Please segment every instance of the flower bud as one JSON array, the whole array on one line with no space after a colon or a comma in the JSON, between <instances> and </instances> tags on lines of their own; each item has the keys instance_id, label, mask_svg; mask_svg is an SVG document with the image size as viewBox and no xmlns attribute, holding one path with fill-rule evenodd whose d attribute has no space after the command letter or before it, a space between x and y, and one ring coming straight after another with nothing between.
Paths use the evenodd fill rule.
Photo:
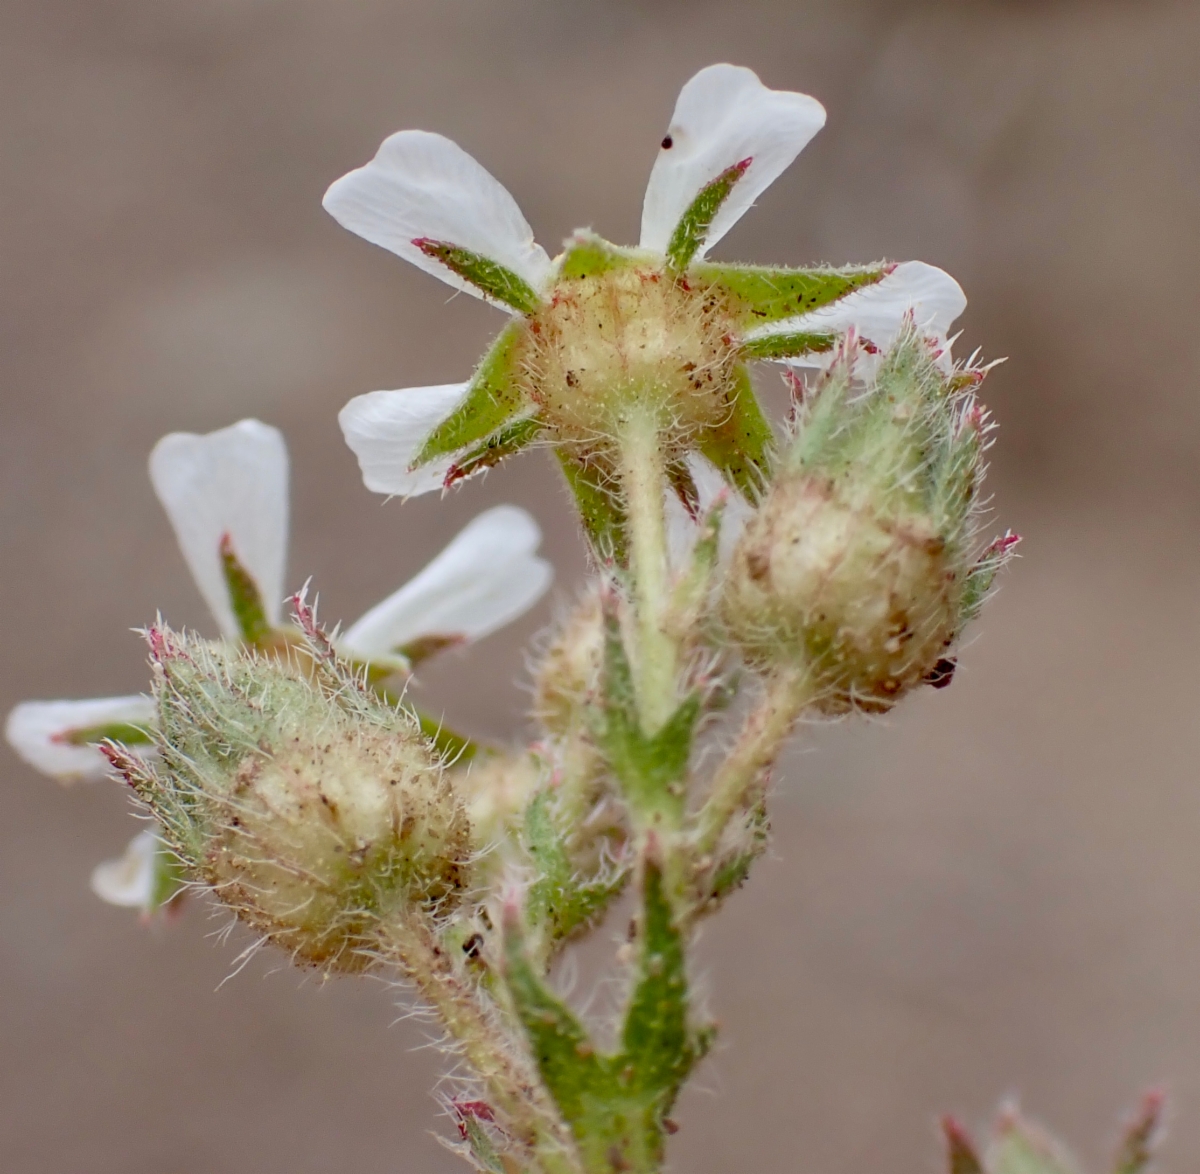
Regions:
<instances>
[{"instance_id":1,"label":"flower bud","mask_svg":"<svg viewBox=\"0 0 1200 1174\"><path fill-rule=\"evenodd\" d=\"M590 591L584 595L548 645L537 667L534 684L533 714L550 733L561 734L577 723L586 705L597 696L600 684L604 644L604 630L601 604L598 592Z\"/></svg>"},{"instance_id":2,"label":"flower bud","mask_svg":"<svg viewBox=\"0 0 1200 1174\"><path fill-rule=\"evenodd\" d=\"M150 766L120 763L141 797L161 821L165 836L182 861L244 920L301 960L331 970L361 970L379 955L390 920L446 914L459 902L468 882L471 826L464 806L411 716L384 703L336 666L299 651L289 658L266 657L158 630L151 632L161 743L160 763Z\"/></svg>"},{"instance_id":3,"label":"flower bud","mask_svg":"<svg viewBox=\"0 0 1200 1174\"><path fill-rule=\"evenodd\" d=\"M933 676L989 586L997 566L994 550L980 560L972 556L988 425L970 390L982 379L983 370L942 371L932 345L910 327L883 360L868 389L853 396L851 349L841 356L813 395L801 405L776 478L735 549L722 602L724 621L749 661L762 667L803 666L811 675L816 707L832 714L856 708L885 712L907 691Z\"/></svg>"}]
</instances>

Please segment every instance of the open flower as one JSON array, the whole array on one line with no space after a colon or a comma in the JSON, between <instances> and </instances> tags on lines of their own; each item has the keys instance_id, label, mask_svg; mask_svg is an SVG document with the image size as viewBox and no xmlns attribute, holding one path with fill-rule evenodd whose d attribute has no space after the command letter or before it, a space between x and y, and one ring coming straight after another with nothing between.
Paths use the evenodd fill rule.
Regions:
<instances>
[{"instance_id":1,"label":"open flower","mask_svg":"<svg viewBox=\"0 0 1200 1174\"><path fill-rule=\"evenodd\" d=\"M512 197L480 164L443 136L410 129L387 138L372 161L332 184L324 206L344 226L458 288L511 312L511 318L469 382L362 395L345 406L339 420L370 490L408 496L451 484L538 440L551 442L596 538L612 478L611 437L631 410L654 412L673 480L682 497L695 497L687 456L699 452L745 497L754 497L770 459L772 433L751 387L745 364L754 359L820 365L851 328L867 350L885 350L898 335L908 315L941 344L966 302L959 285L945 272L920 262L834 268L784 269L711 263L705 255L824 125L825 109L811 96L770 90L748 69L722 64L703 69L683 87L650 175L638 249L618 248L585 231L576 234L553 262L539 245Z\"/></svg>"},{"instance_id":2,"label":"open flower","mask_svg":"<svg viewBox=\"0 0 1200 1174\"><path fill-rule=\"evenodd\" d=\"M223 637L267 652L294 639L282 623L288 518L288 455L281 432L256 420L245 420L207 435L175 433L161 439L150 456L150 478L172 524L185 559ZM479 515L417 576L373 608L337 638L337 651L383 675L404 668L442 647L478 640L519 616L541 598L553 578L550 565L535 554L542 538L536 522L525 510L502 504ZM20 756L42 772L63 779L103 777L110 770L98 744L115 740L135 751L149 751L155 705L145 696L133 696L73 701L36 701L19 704L8 716L5 736Z\"/></svg>"}]
</instances>

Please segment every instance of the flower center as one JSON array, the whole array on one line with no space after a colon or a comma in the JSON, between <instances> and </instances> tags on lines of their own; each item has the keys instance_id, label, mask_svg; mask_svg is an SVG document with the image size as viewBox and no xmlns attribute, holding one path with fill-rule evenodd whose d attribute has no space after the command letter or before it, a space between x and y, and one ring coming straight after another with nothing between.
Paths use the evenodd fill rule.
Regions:
<instances>
[{"instance_id":1,"label":"flower center","mask_svg":"<svg viewBox=\"0 0 1200 1174\"><path fill-rule=\"evenodd\" d=\"M610 437L631 406L650 406L660 412L663 427L675 441L726 420L733 395L736 360L733 318L722 295L711 287L693 285L649 265L626 264L592 275L561 279L547 302L529 321L529 344L524 353L529 396L540 405L542 420L563 438L587 442Z\"/></svg>"}]
</instances>

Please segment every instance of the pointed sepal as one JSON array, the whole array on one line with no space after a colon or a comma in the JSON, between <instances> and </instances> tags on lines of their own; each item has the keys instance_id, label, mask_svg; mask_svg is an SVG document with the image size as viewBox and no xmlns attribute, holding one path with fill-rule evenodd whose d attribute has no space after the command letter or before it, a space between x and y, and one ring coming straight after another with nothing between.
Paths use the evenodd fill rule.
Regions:
<instances>
[{"instance_id":1,"label":"pointed sepal","mask_svg":"<svg viewBox=\"0 0 1200 1174\"><path fill-rule=\"evenodd\" d=\"M597 560L603 564L627 565L628 555L626 540L626 514L614 491L615 475L596 457L578 457L558 448L556 453L568 487L571 492L590 546Z\"/></svg>"},{"instance_id":2,"label":"pointed sepal","mask_svg":"<svg viewBox=\"0 0 1200 1174\"><path fill-rule=\"evenodd\" d=\"M710 283L724 293L742 330L748 330L791 319L836 302L858 290L877 283L893 271L895 265L885 264L839 268L829 267L798 269L725 264L701 263L689 269L689 279Z\"/></svg>"},{"instance_id":3,"label":"pointed sepal","mask_svg":"<svg viewBox=\"0 0 1200 1174\"><path fill-rule=\"evenodd\" d=\"M728 414L721 424L700 434L698 444L700 451L751 504L756 502L770 475L774 435L754 392L748 373L742 366L737 369L736 388L730 400Z\"/></svg>"},{"instance_id":4,"label":"pointed sepal","mask_svg":"<svg viewBox=\"0 0 1200 1174\"><path fill-rule=\"evenodd\" d=\"M729 167L702 188L679 220L669 241L666 252L669 269L681 274L705 244L714 219L752 162L752 158L746 158Z\"/></svg>"},{"instance_id":5,"label":"pointed sepal","mask_svg":"<svg viewBox=\"0 0 1200 1174\"><path fill-rule=\"evenodd\" d=\"M220 560L231 607L243 643L253 647L263 647L271 642L273 631L259 587L254 578L239 560L229 534L224 534L220 543Z\"/></svg>"},{"instance_id":6,"label":"pointed sepal","mask_svg":"<svg viewBox=\"0 0 1200 1174\"><path fill-rule=\"evenodd\" d=\"M510 269L483 255L449 243L428 238L416 238L412 243L426 256L438 262L486 296L526 315L535 313L542 303L538 294L525 280Z\"/></svg>"},{"instance_id":7,"label":"pointed sepal","mask_svg":"<svg viewBox=\"0 0 1200 1174\"><path fill-rule=\"evenodd\" d=\"M507 425L527 406L519 375L519 367L524 345L525 324L521 319L509 323L499 335L477 369L462 403L437 426L425 441L414 462L416 468L438 458L476 448Z\"/></svg>"},{"instance_id":8,"label":"pointed sepal","mask_svg":"<svg viewBox=\"0 0 1200 1174\"><path fill-rule=\"evenodd\" d=\"M1114 1165L1114 1174L1144 1174L1153 1160L1163 1133L1163 1120L1166 1103L1165 1095L1161 1089L1152 1089L1144 1095L1138 1108L1127 1123L1121 1137Z\"/></svg>"}]
</instances>

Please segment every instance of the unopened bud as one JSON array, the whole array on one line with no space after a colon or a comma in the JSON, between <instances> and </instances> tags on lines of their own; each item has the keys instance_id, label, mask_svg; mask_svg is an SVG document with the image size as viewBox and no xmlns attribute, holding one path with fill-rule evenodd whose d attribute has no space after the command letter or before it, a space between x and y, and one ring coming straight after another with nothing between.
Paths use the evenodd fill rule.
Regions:
<instances>
[{"instance_id":1,"label":"unopened bud","mask_svg":"<svg viewBox=\"0 0 1200 1174\"><path fill-rule=\"evenodd\" d=\"M182 861L237 915L301 960L328 969L361 970L380 954L388 923L400 918L443 916L459 902L469 879L470 823L464 806L411 716L384 703L352 677L299 652L289 658L263 657L157 629L151 635L162 754L158 765L123 764L130 781L161 822L165 836Z\"/></svg>"},{"instance_id":2,"label":"unopened bud","mask_svg":"<svg viewBox=\"0 0 1200 1174\"><path fill-rule=\"evenodd\" d=\"M550 733L563 733L579 720L586 705L596 697L600 684L604 644L604 629L601 602L597 591L588 591L579 602L549 644L538 665L535 676L533 714Z\"/></svg>"},{"instance_id":3,"label":"unopened bud","mask_svg":"<svg viewBox=\"0 0 1200 1174\"><path fill-rule=\"evenodd\" d=\"M722 605L726 625L750 662L762 665L803 665L812 675L819 709L886 711L908 690L934 676L995 573L994 556L982 567L972 553L987 432L986 421L960 373L944 374L928 341L909 328L883 360L870 388L853 395L849 347L817 390L801 406L778 476L735 549Z\"/></svg>"}]
</instances>

